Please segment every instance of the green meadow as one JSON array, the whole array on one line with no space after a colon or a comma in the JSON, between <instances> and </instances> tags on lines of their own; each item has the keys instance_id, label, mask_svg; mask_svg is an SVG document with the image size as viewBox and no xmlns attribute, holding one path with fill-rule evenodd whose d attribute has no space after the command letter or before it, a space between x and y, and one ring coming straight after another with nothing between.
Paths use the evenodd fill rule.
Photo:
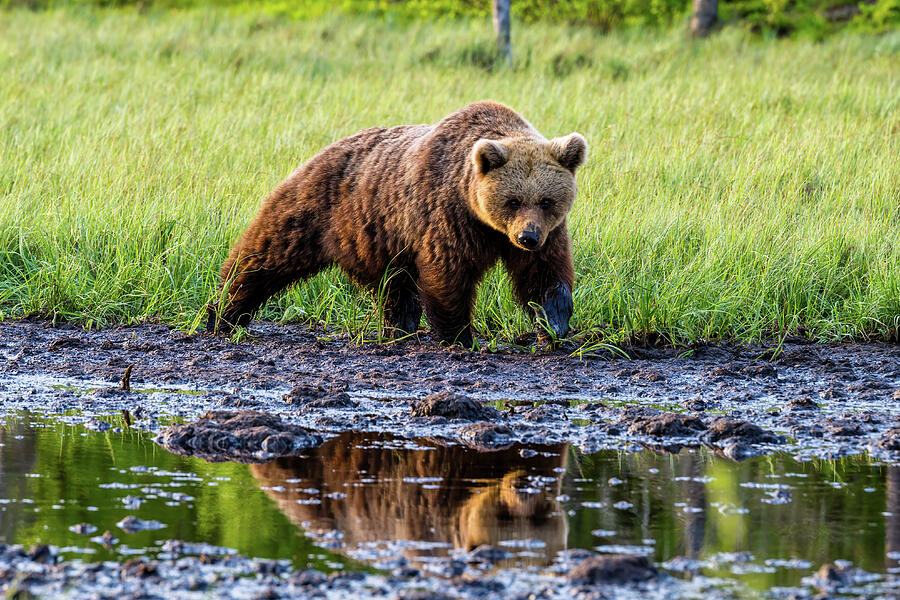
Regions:
<instances>
[{"instance_id":1,"label":"green meadow","mask_svg":"<svg viewBox=\"0 0 900 600\"><path fill-rule=\"evenodd\" d=\"M514 23L512 67L495 59L490 19L399 20L342 14L303 20L229 9L149 10L80 8L38 10L10 9L0 12L0 318L39 316L94 326L153 319L191 330L204 320L204 305L214 297L220 263L267 193L292 170L327 144L368 126L433 122L471 101L492 98L516 108L548 137L580 131L592 147L579 177L580 193L570 220L576 263L574 339L582 345L650 340L686 343L704 340L754 341L798 334L819 341L847 339L898 339L900 331L900 31L876 35L843 31L824 39L768 39L731 26L702 41L689 40L683 25L612 30L547 23ZM308 324L325 333L345 332L358 341L378 337L378 304L333 269L270 301L260 317ZM490 273L478 296L474 322L481 338L505 343L532 326L514 302L505 274L499 268Z\"/></svg>"}]
</instances>

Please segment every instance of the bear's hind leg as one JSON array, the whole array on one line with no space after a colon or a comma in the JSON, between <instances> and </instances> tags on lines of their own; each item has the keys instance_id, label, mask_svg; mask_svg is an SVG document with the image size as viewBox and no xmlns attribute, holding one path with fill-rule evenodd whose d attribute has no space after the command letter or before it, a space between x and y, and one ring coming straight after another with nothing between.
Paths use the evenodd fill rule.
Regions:
<instances>
[{"instance_id":1,"label":"bear's hind leg","mask_svg":"<svg viewBox=\"0 0 900 600\"><path fill-rule=\"evenodd\" d=\"M282 287L278 285L273 273L258 265L245 264L256 262L251 260L242 261L237 258L229 258L223 265L219 296L219 300L208 305L207 331L229 334L237 326L246 327L262 304Z\"/></svg>"},{"instance_id":2,"label":"bear's hind leg","mask_svg":"<svg viewBox=\"0 0 900 600\"><path fill-rule=\"evenodd\" d=\"M234 326L247 326L255 313L268 299L293 283L312 276L327 266L328 262L323 259L322 252L318 245L296 235L292 236L274 235L253 222L245 235L232 249L229 257L222 266L218 301L208 306L207 330L211 332L231 333Z\"/></svg>"},{"instance_id":3,"label":"bear's hind leg","mask_svg":"<svg viewBox=\"0 0 900 600\"><path fill-rule=\"evenodd\" d=\"M417 332L423 311L414 277L405 270L400 270L391 274L386 287L384 301L384 318L385 324L395 338L400 338Z\"/></svg>"}]
</instances>

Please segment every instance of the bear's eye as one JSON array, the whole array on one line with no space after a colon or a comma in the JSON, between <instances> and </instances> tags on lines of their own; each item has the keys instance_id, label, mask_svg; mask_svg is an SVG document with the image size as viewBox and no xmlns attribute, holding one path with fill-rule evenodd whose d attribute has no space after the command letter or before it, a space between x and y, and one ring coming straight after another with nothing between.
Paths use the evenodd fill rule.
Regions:
<instances>
[{"instance_id":1,"label":"bear's eye","mask_svg":"<svg viewBox=\"0 0 900 600\"><path fill-rule=\"evenodd\" d=\"M513 199L508 201L508 205L511 210L518 210L521 206L521 201L517 199Z\"/></svg>"},{"instance_id":2,"label":"bear's eye","mask_svg":"<svg viewBox=\"0 0 900 600\"><path fill-rule=\"evenodd\" d=\"M540 201L539 205L542 210L548 210L551 208L552 204L552 200L548 198L544 198Z\"/></svg>"}]
</instances>

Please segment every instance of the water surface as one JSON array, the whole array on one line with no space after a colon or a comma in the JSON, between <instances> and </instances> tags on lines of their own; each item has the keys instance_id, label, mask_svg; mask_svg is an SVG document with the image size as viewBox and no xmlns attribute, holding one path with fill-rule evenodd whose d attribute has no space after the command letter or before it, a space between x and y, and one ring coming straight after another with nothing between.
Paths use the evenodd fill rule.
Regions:
<instances>
[{"instance_id":1,"label":"water surface","mask_svg":"<svg viewBox=\"0 0 900 600\"><path fill-rule=\"evenodd\" d=\"M172 455L153 443L149 433L129 429L122 418L106 419L122 431L95 432L57 417L22 411L5 418L0 427L0 543L50 544L63 548L66 558L122 561L133 555L165 556L171 539L230 548L247 556L289 559L296 567L372 569L390 569L404 564L439 573L440 560L488 544L506 549L511 555L499 567L552 569L560 552L575 548L645 554L677 577L704 575L735 579L751 589L794 588L824 563L843 559L867 571L893 578L900 555L900 467L882 465L867 456L800 462L784 453L734 463L705 449L686 449L677 454L607 452L585 455L569 445L519 446L483 453L433 439L404 440L390 435L345 433L302 456L262 464L213 463ZM118 526L129 514L162 527L131 533ZM115 541L100 538L108 530Z\"/></svg>"}]
</instances>

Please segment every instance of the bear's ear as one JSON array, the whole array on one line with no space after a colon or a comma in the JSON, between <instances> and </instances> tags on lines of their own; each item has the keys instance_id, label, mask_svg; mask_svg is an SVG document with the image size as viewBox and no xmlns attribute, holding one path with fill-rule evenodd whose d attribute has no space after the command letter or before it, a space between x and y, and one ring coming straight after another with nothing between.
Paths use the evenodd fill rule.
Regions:
<instances>
[{"instance_id":1,"label":"bear's ear","mask_svg":"<svg viewBox=\"0 0 900 600\"><path fill-rule=\"evenodd\" d=\"M472 159L476 169L480 174L485 174L492 170L502 166L508 161L508 150L503 144L495 140L481 139L474 145L472 153Z\"/></svg>"},{"instance_id":2,"label":"bear's ear","mask_svg":"<svg viewBox=\"0 0 900 600\"><path fill-rule=\"evenodd\" d=\"M572 133L567 136L556 138L550 141L550 149L553 156L563 167L573 172L585 162L587 151L587 143L584 137L577 133Z\"/></svg>"}]
</instances>

